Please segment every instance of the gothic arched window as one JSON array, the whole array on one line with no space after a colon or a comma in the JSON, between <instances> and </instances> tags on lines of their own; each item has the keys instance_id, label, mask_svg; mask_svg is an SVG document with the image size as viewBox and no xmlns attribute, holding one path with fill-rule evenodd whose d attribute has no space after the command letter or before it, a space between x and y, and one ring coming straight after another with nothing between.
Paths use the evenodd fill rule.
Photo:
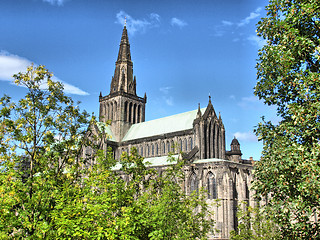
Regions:
<instances>
[{"instance_id":1,"label":"gothic arched window","mask_svg":"<svg viewBox=\"0 0 320 240\"><path fill-rule=\"evenodd\" d=\"M113 112L113 120L117 120L117 102L114 102L113 107L114 105Z\"/></svg>"},{"instance_id":2,"label":"gothic arched window","mask_svg":"<svg viewBox=\"0 0 320 240\"><path fill-rule=\"evenodd\" d=\"M143 147L141 145L141 148L140 155L143 156Z\"/></svg>"},{"instance_id":3,"label":"gothic arched window","mask_svg":"<svg viewBox=\"0 0 320 240\"><path fill-rule=\"evenodd\" d=\"M190 184L190 193L194 192L195 190L197 193L198 189L198 182L197 177L195 173L192 173L190 177L190 182L189 180Z\"/></svg>"},{"instance_id":4,"label":"gothic arched window","mask_svg":"<svg viewBox=\"0 0 320 240\"><path fill-rule=\"evenodd\" d=\"M128 110L128 102L125 102L124 105L124 121L128 121L128 114L127 116Z\"/></svg>"},{"instance_id":5,"label":"gothic arched window","mask_svg":"<svg viewBox=\"0 0 320 240\"><path fill-rule=\"evenodd\" d=\"M162 142L163 150L163 154L165 154L165 142Z\"/></svg>"},{"instance_id":6,"label":"gothic arched window","mask_svg":"<svg viewBox=\"0 0 320 240\"><path fill-rule=\"evenodd\" d=\"M136 119L136 111L137 107L135 103L133 106L133 123L135 124L137 122Z\"/></svg>"},{"instance_id":7,"label":"gothic arched window","mask_svg":"<svg viewBox=\"0 0 320 240\"><path fill-rule=\"evenodd\" d=\"M175 152L175 147L174 142L175 141L171 140L171 151L174 152Z\"/></svg>"},{"instance_id":8,"label":"gothic arched window","mask_svg":"<svg viewBox=\"0 0 320 240\"><path fill-rule=\"evenodd\" d=\"M180 138L179 141L180 152L182 152L182 140Z\"/></svg>"},{"instance_id":9,"label":"gothic arched window","mask_svg":"<svg viewBox=\"0 0 320 240\"><path fill-rule=\"evenodd\" d=\"M154 156L154 145L152 143L152 156Z\"/></svg>"},{"instance_id":10,"label":"gothic arched window","mask_svg":"<svg viewBox=\"0 0 320 240\"><path fill-rule=\"evenodd\" d=\"M193 148L193 142L191 136L189 139L190 150L194 149Z\"/></svg>"},{"instance_id":11,"label":"gothic arched window","mask_svg":"<svg viewBox=\"0 0 320 240\"><path fill-rule=\"evenodd\" d=\"M207 176L207 187L208 195L208 199L216 199L217 197L216 181L213 173L211 172L209 172Z\"/></svg>"},{"instance_id":12,"label":"gothic arched window","mask_svg":"<svg viewBox=\"0 0 320 240\"><path fill-rule=\"evenodd\" d=\"M132 123L133 121L132 122L133 118L132 120L133 106L131 102L129 104L129 117L128 122Z\"/></svg>"},{"instance_id":13,"label":"gothic arched window","mask_svg":"<svg viewBox=\"0 0 320 240\"><path fill-rule=\"evenodd\" d=\"M159 150L157 142L156 144L156 154L158 157L159 154Z\"/></svg>"},{"instance_id":14,"label":"gothic arched window","mask_svg":"<svg viewBox=\"0 0 320 240\"><path fill-rule=\"evenodd\" d=\"M188 149L188 146L187 139L184 140L185 146L185 150L187 153Z\"/></svg>"},{"instance_id":15,"label":"gothic arched window","mask_svg":"<svg viewBox=\"0 0 320 240\"><path fill-rule=\"evenodd\" d=\"M170 144L168 140L167 142L167 153L171 152L170 151Z\"/></svg>"},{"instance_id":16,"label":"gothic arched window","mask_svg":"<svg viewBox=\"0 0 320 240\"><path fill-rule=\"evenodd\" d=\"M138 110L137 117L137 123L140 123L141 121L141 105L138 105L138 108L137 112Z\"/></svg>"}]
</instances>

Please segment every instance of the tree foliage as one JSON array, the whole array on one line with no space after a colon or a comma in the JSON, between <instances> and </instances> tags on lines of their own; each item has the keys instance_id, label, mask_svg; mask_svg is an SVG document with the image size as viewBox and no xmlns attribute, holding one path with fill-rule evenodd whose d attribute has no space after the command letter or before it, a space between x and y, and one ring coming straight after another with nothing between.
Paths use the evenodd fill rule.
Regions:
<instances>
[{"instance_id":1,"label":"tree foliage","mask_svg":"<svg viewBox=\"0 0 320 240\"><path fill-rule=\"evenodd\" d=\"M102 154L98 159L88 177L84 179L83 187L79 187L77 200L66 197L58 201L64 202L54 214L55 221L59 230L59 236L75 239L116 239L207 239L207 234L213 231L213 222L206 203L204 194L194 194L187 196L181 188L180 182L183 178L183 161L170 166L161 176L154 168L147 168L142 157L138 155L137 151L134 147L129 154L123 153L120 162L116 164L110 153L106 159Z\"/></svg>"},{"instance_id":2,"label":"tree foliage","mask_svg":"<svg viewBox=\"0 0 320 240\"><path fill-rule=\"evenodd\" d=\"M80 156L79 139L84 133L87 122L87 114L80 112L79 108L75 107L72 99L64 95L62 84L51 80L52 74L42 66L36 67L32 65L27 69L26 73L19 73L14 75L15 83L27 88L27 93L25 97L17 102L13 101L7 96L1 97L0 122L0 211L0 238L16 238L23 237L33 239L46 237L52 223L52 219L49 213L56 207L56 197L64 186L72 186L74 178L79 177L79 163Z\"/></svg>"},{"instance_id":3,"label":"tree foliage","mask_svg":"<svg viewBox=\"0 0 320 240\"><path fill-rule=\"evenodd\" d=\"M274 220L280 227L282 239L316 239L320 234L320 226L317 220L320 208L320 147L319 143L320 137L320 44L320 2L316 0L271 0L266 8L267 14L258 24L258 35L266 39L267 43L259 52L259 57L257 65L257 72L258 82L255 88L255 94L267 104L276 106L278 116L282 119L277 123L263 121L257 128L257 134L264 144L261 161L257 162L255 175L256 179L254 186L257 194L269 200L267 205L272 210L270 214L274 216Z\"/></svg>"},{"instance_id":4,"label":"tree foliage","mask_svg":"<svg viewBox=\"0 0 320 240\"><path fill-rule=\"evenodd\" d=\"M25 73L14 75L16 84L25 86L27 90L26 96L17 102L11 100L7 95L0 99L0 239L206 239L207 233L213 231L213 222L210 216L204 195L201 191L187 196L180 186L184 178L183 174L184 160L170 165L160 176L158 171L147 166L142 157L138 155L135 148L128 154L124 153L119 162L114 159L111 152L107 152L100 146L105 138L105 125L96 122L94 116L88 122L88 114L79 110L70 97L64 96L62 84L51 80L52 74L42 66L30 66ZM83 154L89 149L89 155Z\"/></svg>"},{"instance_id":5,"label":"tree foliage","mask_svg":"<svg viewBox=\"0 0 320 240\"><path fill-rule=\"evenodd\" d=\"M254 206L256 207L248 206L248 202L242 202L238 207L237 215L238 219L238 227L237 231L231 231L230 236L230 240L274 240L279 239L279 235L278 226L274 222L270 216L268 216L269 212L266 208L262 208L258 205Z\"/></svg>"}]
</instances>

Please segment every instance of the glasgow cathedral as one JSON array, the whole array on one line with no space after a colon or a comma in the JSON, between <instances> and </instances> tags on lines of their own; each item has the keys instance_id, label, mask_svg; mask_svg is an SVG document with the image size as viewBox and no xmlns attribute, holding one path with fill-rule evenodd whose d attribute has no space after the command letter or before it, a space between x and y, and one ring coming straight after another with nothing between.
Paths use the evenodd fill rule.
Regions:
<instances>
[{"instance_id":1,"label":"glasgow cathedral","mask_svg":"<svg viewBox=\"0 0 320 240\"><path fill-rule=\"evenodd\" d=\"M207 200L212 206L218 232L209 238L216 239L229 239L230 231L237 228L237 207L239 203L245 201L250 205L254 204L250 187L252 176L253 160L245 160L241 158L242 154L238 140L234 138L231 143L230 150L226 150L225 135L225 128L221 116L216 114L210 98L206 107L202 108L195 106L195 110L145 122L145 107L147 103L147 96L139 97L136 93L137 81L133 73L133 65L126 26L124 26L121 39L118 56L116 61L114 75L111 80L110 93L104 97L100 92L99 101L100 105L99 116L99 121L103 122L112 121L107 130L109 137L105 141L108 146L112 147L115 158L119 159L122 152L129 152L132 147L136 148L141 156L160 172L168 165L167 158L169 152L186 159L190 163L185 169L185 179L182 187L187 194L201 187L207 190ZM212 204L218 200L219 204Z\"/></svg>"}]
</instances>

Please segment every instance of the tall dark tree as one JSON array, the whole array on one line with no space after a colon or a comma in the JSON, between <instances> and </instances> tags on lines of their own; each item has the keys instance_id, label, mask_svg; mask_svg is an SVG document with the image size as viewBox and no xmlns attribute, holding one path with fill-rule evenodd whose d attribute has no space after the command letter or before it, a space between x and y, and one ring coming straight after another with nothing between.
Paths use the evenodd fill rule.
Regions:
<instances>
[{"instance_id":1,"label":"tall dark tree","mask_svg":"<svg viewBox=\"0 0 320 240\"><path fill-rule=\"evenodd\" d=\"M276 106L278 115L281 120L277 123L264 121L258 125L257 134L264 144L261 161L257 162L255 174L256 178L254 186L258 195L268 198L267 204L271 207L274 220L280 228L282 239L317 239L320 234L320 226L318 220L320 208L320 75L320 2L316 0L271 0L266 8L268 14L258 23L257 34L266 40L266 44L259 52L259 57L257 65L257 74L258 82L255 88L255 94L267 104Z\"/></svg>"}]
</instances>

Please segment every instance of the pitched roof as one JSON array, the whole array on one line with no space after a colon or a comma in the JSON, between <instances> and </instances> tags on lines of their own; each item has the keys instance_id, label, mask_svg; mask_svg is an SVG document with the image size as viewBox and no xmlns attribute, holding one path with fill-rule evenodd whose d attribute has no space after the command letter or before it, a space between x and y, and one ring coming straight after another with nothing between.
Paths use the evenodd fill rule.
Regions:
<instances>
[{"instance_id":1,"label":"pitched roof","mask_svg":"<svg viewBox=\"0 0 320 240\"><path fill-rule=\"evenodd\" d=\"M122 140L122 141L126 141L154 136L186 130L193 128L193 122L197 115L197 109L192 111L186 112L166 117L153 120L132 125ZM201 109L202 114L205 112L206 108Z\"/></svg>"},{"instance_id":2,"label":"pitched roof","mask_svg":"<svg viewBox=\"0 0 320 240\"><path fill-rule=\"evenodd\" d=\"M97 122L96 126L98 127L99 131L102 131L104 128L104 133L108 134L107 135L107 139L110 141L116 142L116 139L110 127L110 126L103 122Z\"/></svg>"}]
</instances>

